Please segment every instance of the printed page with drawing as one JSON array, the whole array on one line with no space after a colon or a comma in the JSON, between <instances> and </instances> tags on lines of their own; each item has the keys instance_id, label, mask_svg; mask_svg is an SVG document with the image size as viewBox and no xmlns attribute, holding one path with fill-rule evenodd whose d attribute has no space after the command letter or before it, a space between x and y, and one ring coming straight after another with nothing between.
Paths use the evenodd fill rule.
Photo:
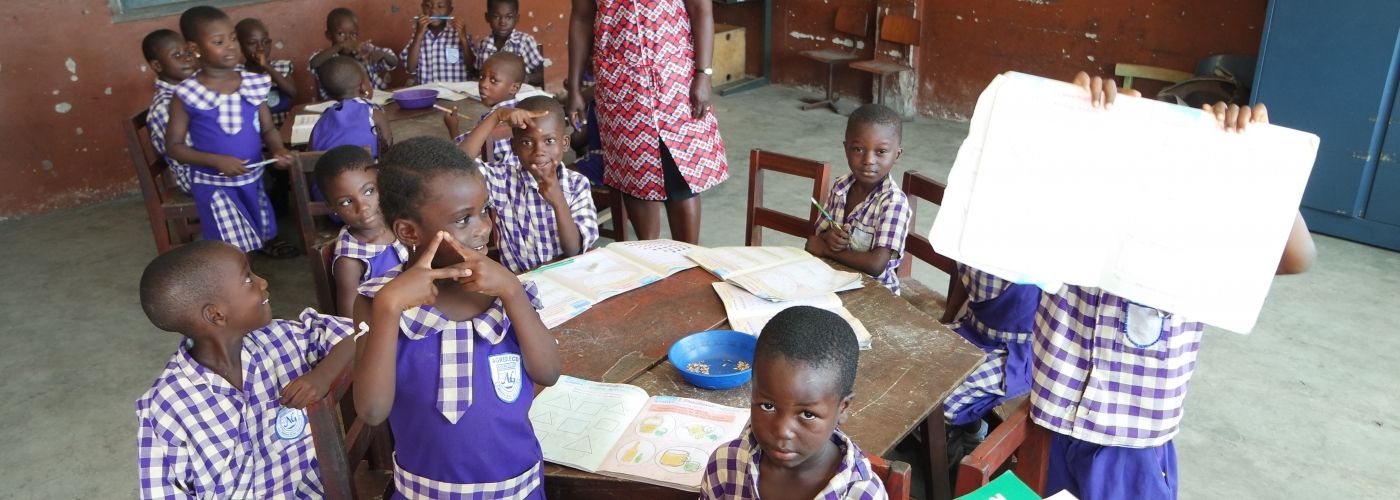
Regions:
<instances>
[{"instance_id":1,"label":"printed page with drawing","mask_svg":"<svg viewBox=\"0 0 1400 500\"><path fill-rule=\"evenodd\" d=\"M534 281L538 290L538 297L544 306L540 314L547 327L552 328L584 312L595 304L613 296L651 284L679 271L695 266L684 254L699 247L669 240L650 240L634 242L620 242L539 268L519 276L520 281Z\"/></svg>"},{"instance_id":2,"label":"printed page with drawing","mask_svg":"<svg viewBox=\"0 0 1400 500\"><path fill-rule=\"evenodd\" d=\"M861 288L861 275L852 272L838 271L802 249L793 247L723 247L711 249L700 249L687 254L690 258L717 277L738 286L763 299L773 301L787 301L821 295L826 293Z\"/></svg>"},{"instance_id":3,"label":"printed page with drawing","mask_svg":"<svg viewBox=\"0 0 1400 500\"><path fill-rule=\"evenodd\" d=\"M545 459L551 462L594 472L601 467L609 451L627 430L627 426L650 398L644 390L630 385L592 382L564 375L554 385L544 390L534 401L529 412L536 436L541 445Z\"/></svg>"},{"instance_id":4,"label":"printed page with drawing","mask_svg":"<svg viewBox=\"0 0 1400 500\"><path fill-rule=\"evenodd\" d=\"M835 313L843 318L849 323L856 334L860 349L867 350L871 348L872 337L868 330L844 306L839 296L831 292L806 298L782 302L773 302L762 299L738 287L725 282L711 283L724 306L731 329L755 336L759 335L762 329L773 317L786 308L802 305L820 308Z\"/></svg>"}]
</instances>

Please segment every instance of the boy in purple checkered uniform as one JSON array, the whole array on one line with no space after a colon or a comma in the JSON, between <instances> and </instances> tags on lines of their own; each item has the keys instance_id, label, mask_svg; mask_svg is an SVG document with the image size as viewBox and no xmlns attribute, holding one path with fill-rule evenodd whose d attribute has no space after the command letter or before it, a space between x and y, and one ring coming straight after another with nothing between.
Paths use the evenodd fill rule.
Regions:
<instances>
[{"instance_id":1,"label":"boy in purple checkered uniform","mask_svg":"<svg viewBox=\"0 0 1400 500\"><path fill-rule=\"evenodd\" d=\"M241 20L235 27L240 47L245 59L245 64L237 69L260 74L267 74L271 79L274 87L270 90L267 103L275 124L280 128L288 114L297 93L295 83L291 76L294 64L289 60L271 60L271 53L273 42L264 23L254 17Z\"/></svg>"},{"instance_id":2,"label":"boy in purple checkered uniform","mask_svg":"<svg viewBox=\"0 0 1400 500\"><path fill-rule=\"evenodd\" d=\"M307 308L296 321L272 319L266 281L251 272L246 257L236 248L222 242L203 240L183 245L155 258L144 271L140 285L141 306L156 328L180 333L185 339L150 389L136 401L138 462L141 498L312 498L324 495L305 406L324 397L333 381L354 356L353 342L341 342L353 333L348 319L321 315Z\"/></svg>"},{"instance_id":3,"label":"boy in purple checkered uniform","mask_svg":"<svg viewBox=\"0 0 1400 500\"><path fill-rule=\"evenodd\" d=\"M344 223L337 240L332 263L332 274L335 284L337 312L347 316L351 315L359 286L365 281L382 276L407 261L408 249L398 241L384 220L379 206L378 171L371 156L361 147L346 145L328 150L315 164L315 181L331 209Z\"/></svg>"},{"instance_id":4,"label":"boy in purple checkered uniform","mask_svg":"<svg viewBox=\"0 0 1400 500\"><path fill-rule=\"evenodd\" d=\"M848 418L858 365L859 349L856 337L848 323L829 311L806 306L795 306L778 313L763 329L754 352L752 401L750 423L737 439L716 449L709 461L701 487L701 499L805 498L871 500L888 498L882 482L859 447L837 427Z\"/></svg>"},{"instance_id":5,"label":"boy in purple checkered uniform","mask_svg":"<svg viewBox=\"0 0 1400 500\"><path fill-rule=\"evenodd\" d=\"M1043 295L1034 323L1031 416L1036 423L1052 431L1045 492L1068 490L1081 499L1175 499L1178 490L1175 452L1172 440L1178 431L1189 380L1192 375L1204 325L1171 313L1144 306L1095 287L1065 286L1056 293ZM1316 252L1304 221L1297 216L1276 271L1279 275L1304 272L1311 264ZM1250 123L1267 123L1267 111L1262 104L1243 107L1221 103L1204 108L1214 114L1225 130L1243 132ZM1090 98L1096 107L1110 107L1117 90L1112 79L1091 78L1081 72L1073 81L1089 90Z\"/></svg>"},{"instance_id":6,"label":"boy in purple checkered uniform","mask_svg":"<svg viewBox=\"0 0 1400 500\"><path fill-rule=\"evenodd\" d=\"M157 76L154 82L155 90L146 119L150 139L155 152L165 158L177 186L182 191L189 193L189 167L171 159L166 154L165 132L169 121L169 106L176 86L193 75L198 67L194 56L181 36L174 31L167 29L159 29L148 34L142 41L142 51L148 65Z\"/></svg>"},{"instance_id":7,"label":"boy in purple checkered uniform","mask_svg":"<svg viewBox=\"0 0 1400 500\"><path fill-rule=\"evenodd\" d=\"M470 38L462 22L452 16L453 9L452 0L423 0L420 6L422 15L415 17L414 31L399 57L406 62L406 69L414 83L428 83L441 81L452 82L468 81L471 44Z\"/></svg>"},{"instance_id":8,"label":"boy in purple checkered uniform","mask_svg":"<svg viewBox=\"0 0 1400 500\"><path fill-rule=\"evenodd\" d=\"M180 19L181 32L195 49L202 65L201 71L176 87L170 106L169 136L184 137L188 133L189 144L175 142L167 144L168 156L190 166L191 193L199 215L204 239L225 241L247 252L259 250L276 235L277 230L271 205L263 186L263 166L258 164L265 146L280 168L288 168L293 158L283 145L266 103L272 82L269 75L235 71L242 58L233 24L225 13L215 8L201 6L185 10ZM270 252L275 257L291 256L286 253Z\"/></svg>"},{"instance_id":9,"label":"boy in purple checkered uniform","mask_svg":"<svg viewBox=\"0 0 1400 500\"><path fill-rule=\"evenodd\" d=\"M389 76L388 72L399 65L399 58L392 50L374 45L368 41L359 41L358 36L358 23L356 15L349 8L335 8L327 15L325 36L332 46L315 51L309 59L309 69L314 75L316 70L333 56L342 55L354 58L362 65L367 74L372 88L381 90L387 88ZM319 99L328 99L326 91L317 80L317 84Z\"/></svg>"},{"instance_id":10,"label":"boy in purple checkered uniform","mask_svg":"<svg viewBox=\"0 0 1400 500\"><path fill-rule=\"evenodd\" d=\"M880 104L865 104L850 114L843 144L851 173L837 178L824 205L839 225L823 219L814 234L807 239L806 249L815 256L829 258L870 275L896 294L901 292L896 272L901 262L911 212L907 198L889 174L901 155L902 122L898 114Z\"/></svg>"},{"instance_id":11,"label":"boy in purple checkered uniform","mask_svg":"<svg viewBox=\"0 0 1400 500\"><path fill-rule=\"evenodd\" d=\"M510 141L517 161L512 163L496 162L480 164L486 175L499 238L501 262L512 272L522 273L557 259L578 255L598 240L597 214L592 199L590 182L583 175L564 166L562 156L569 146L570 138L564 129L565 114L559 102L547 96L534 96L521 101L515 109L500 109L486 116L462 143L461 148L469 155L476 156L495 129L504 123L511 126L513 135Z\"/></svg>"},{"instance_id":12,"label":"boy in purple checkered uniform","mask_svg":"<svg viewBox=\"0 0 1400 500\"><path fill-rule=\"evenodd\" d=\"M486 61L478 85L481 102L491 109L479 117L478 123L485 120L491 113L503 108L514 108L517 103L515 97L520 89L525 74L523 61L516 55L509 53L499 53ZM510 166L518 166L518 160L512 152L510 132L507 127L500 126L491 135L491 148L482 154L472 153L487 162ZM455 106L448 106L451 111L444 114L444 123L455 142L461 145L468 134L459 134L459 121Z\"/></svg>"},{"instance_id":13,"label":"boy in purple checkered uniform","mask_svg":"<svg viewBox=\"0 0 1400 500\"><path fill-rule=\"evenodd\" d=\"M381 211L399 240L410 248L410 264L364 283L354 308L357 324L368 324L367 333L357 344L354 397L357 413L372 425L388 419L395 443L395 498L543 498L542 453L528 417L535 384L551 385L558 379L560 364L556 343L540 319L533 285L523 285L513 274L483 254L492 230L486 181L471 159L446 140L420 136L392 146L380 160Z\"/></svg>"},{"instance_id":14,"label":"boy in purple checkered uniform","mask_svg":"<svg viewBox=\"0 0 1400 500\"><path fill-rule=\"evenodd\" d=\"M513 53L521 57L525 64L527 77L521 80L537 86L543 86L543 75L544 59L534 38L528 34L514 29L518 20L518 0L488 0L485 18L491 29L491 34L480 38L473 49L477 67L484 68L486 62L490 57L499 52Z\"/></svg>"}]
</instances>

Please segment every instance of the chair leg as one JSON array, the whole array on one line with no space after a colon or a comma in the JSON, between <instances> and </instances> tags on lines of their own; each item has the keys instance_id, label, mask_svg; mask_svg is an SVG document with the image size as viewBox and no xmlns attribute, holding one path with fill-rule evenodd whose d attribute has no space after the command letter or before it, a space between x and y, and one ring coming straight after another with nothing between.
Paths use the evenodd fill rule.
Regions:
<instances>
[{"instance_id":1,"label":"chair leg","mask_svg":"<svg viewBox=\"0 0 1400 500\"><path fill-rule=\"evenodd\" d=\"M827 65L828 71L828 80L826 86L824 98L800 98L805 104L800 107L803 111L817 108L826 107L830 109L834 112L837 112L836 102L839 98L834 95L834 63L828 61Z\"/></svg>"},{"instance_id":2,"label":"chair leg","mask_svg":"<svg viewBox=\"0 0 1400 500\"><path fill-rule=\"evenodd\" d=\"M877 86L877 104L884 105L885 76L886 75L881 74L876 78Z\"/></svg>"}]
</instances>

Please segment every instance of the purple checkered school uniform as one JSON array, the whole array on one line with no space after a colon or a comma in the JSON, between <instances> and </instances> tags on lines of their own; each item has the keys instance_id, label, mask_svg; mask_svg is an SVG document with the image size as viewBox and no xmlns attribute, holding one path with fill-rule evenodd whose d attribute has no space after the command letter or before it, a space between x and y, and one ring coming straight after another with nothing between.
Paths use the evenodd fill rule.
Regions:
<instances>
[{"instance_id":1,"label":"purple checkered school uniform","mask_svg":"<svg viewBox=\"0 0 1400 500\"><path fill-rule=\"evenodd\" d=\"M527 74L544 65L544 59L539 50L538 44L532 36L518 30L513 30L503 47L497 47L494 36L490 34L480 37L475 43L476 68L483 68L486 60L492 55L501 50L515 54L521 57L525 64Z\"/></svg>"},{"instance_id":2,"label":"purple checkered school uniform","mask_svg":"<svg viewBox=\"0 0 1400 500\"><path fill-rule=\"evenodd\" d=\"M323 111L312 130L311 137L311 150L316 151L327 151L338 146L347 145L368 147L373 157L378 158L379 132L373 118L373 113L377 106L364 98L353 98L340 101Z\"/></svg>"},{"instance_id":3,"label":"purple checkered school uniform","mask_svg":"<svg viewBox=\"0 0 1400 500\"><path fill-rule=\"evenodd\" d=\"M542 498L542 453L528 417L534 386L525 370L517 337L501 301L497 300L484 312L467 321L452 321L431 305L409 309L401 315L397 351L395 398L389 416L395 444L395 498ZM360 285L360 293L371 298L402 270L401 266ZM533 283L524 283L526 294L536 309L540 308Z\"/></svg>"},{"instance_id":4,"label":"purple checkered school uniform","mask_svg":"<svg viewBox=\"0 0 1400 500\"><path fill-rule=\"evenodd\" d=\"M749 425L738 438L716 449L709 461L700 488L700 499L759 500L759 465L763 453ZM880 478L875 474L869 461L857 445L838 428L831 437L831 441L839 447L842 457L835 473L824 488L814 498L825 500L873 500L889 498Z\"/></svg>"},{"instance_id":5,"label":"purple checkered school uniform","mask_svg":"<svg viewBox=\"0 0 1400 500\"><path fill-rule=\"evenodd\" d=\"M289 113L292 106L291 99L283 96L278 88L274 85L269 92L267 103L275 125L281 127ZM285 78L290 78L294 67L293 61L288 60L277 60L269 62L270 69L277 72ZM238 71L244 71L245 67L242 63L234 67Z\"/></svg>"},{"instance_id":6,"label":"purple checkered school uniform","mask_svg":"<svg viewBox=\"0 0 1400 500\"><path fill-rule=\"evenodd\" d=\"M562 252L554 209L539 191L539 185L534 176L518 164L514 166L498 163L487 164L478 161L478 166L486 174L490 201L494 212L500 247L500 259L503 265L515 273L522 273L556 259ZM556 168L559 185L570 208L570 214L582 237L581 249L586 250L596 242L599 236L596 209L593 205L590 182L583 175L567 168L561 161Z\"/></svg>"},{"instance_id":7,"label":"purple checkered school uniform","mask_svg":"<svg viewBox=\"0 0 1400 500\"><path fill-rule=\"evenodd\" d=\"M189 116L189 139L191 147L201 152L233 156L251 164L261 160L263 145L258 110L266 101L272 80L267 75L242 72L242 85L235 93L220 94L205 87L195 78L187 79L175 88L175 96L182 101ZM270 202L263 187L263 167L252 168L247 174L231 177L225 176L212 166L190 165L191 192L201 221L203 239L225 241L245 252L257 250L276 235L277 229Z\"/></svg>"},{"instance_id":8,"label":"purple checkered school uniform","mask_svg":"<svg viewBox=\"0 0 1400 500\"><path fill-rule=\"evenodd\" d=\"M440 81L453 82L467 81L469 77L467 69L468 57L465 52L470 50L470 43L467 48L460 45L458 30L447 24L437 33L430 29L426 30L419 48L418 67L417 72L409 72L410 77L417 83L428 83ZM400 59L407 62L413 39L411 34L409 40L400 53Z\"/></svg>"},{"instance_id":9,"label":"purple checkered school uniform","mask_svg":"<svg viewBox=\"0 0 1400 500\"><path fill-rule=\"evenodd\" d=\"M511 138L506 138L493 141L485 161L490 164L499 164L513 168L519 166L519 162L515 155L511 146ZM482 122L492 113L499 109L506 108L514 108L518 101L513 98L494 104L489 111L479 116L478 123ZM454 143L461 144L472 131L468 131L454 138Z\"/></svg>"},{"instance_id":10,"label":"purple checkered school uniform","mask_svg":"<svg viewBox=\"0 0 1400 500\"><path fill-rule=\"evenodd\" d=\"M373 64L369 63L357 54L353 57L363 66L368 74L373 88L382 90L388 87L389 72L396 67L383 59ZM308 71L313 75L320 100L327 100L329 96L321 85L315 70L308 64ZM395 55L390 49L367 44L371 51L389 55ZM321 49L314 52L308 60L314 60L317 55L326 49Z\"/></svg>"},{"instance_id":11,"label":"purple checkered school uniform","mask_svg":"<svg viewBox=\"0 0 1400 500\"><path fill-rule=\"evenodd\" d=\"M297 321L278 320L245 336L242 343L243 387L235 388L220 376L196 362L190 351L192 341L184 341L151 387L136 403L138 467L141 498L318 498L324 494L308 422L305 411L286 408L279 403L282 387L311 370L337 343L353 333L349 320L305 309Z\"/></svg>"},{"instance_id":12,"label":"purple checkered school uniform","mask_svg":"<svg viewBox=\"0 0 1400 500\"><path fill-rule=\"evenodd\" d=\"M967 310L955 321L954 330L987 354L983 361L946 399L944 407L945 418L953 425L962 425L977 421L1004 401L1026 394L1030 390L1031 350L1030 343L1035 314L1040 301L1040 291L1035 285L1019 285L980 270L959 263L957 276L967 291Z\"/></svg>"},{"instance_id":13,"label":"purple checkered school uniform","mask_svg":"<svg viewBox=\"0 0 1400 500\"><path fill-rule=\"evenodd\" d=\"M378 244L362 242L353 236L347 227L342 227L338 237L333 259L350 258L360 261L365 264L365 270L360 279L361 283L370 279L382 276L391 270L400 267L403 263L408 261L408 249L396 239L389 244Z\"/></svg>"},{"instance_id":14,"label":"purple checkered school uniform","mask_svg":"<svg viewBox=\"0 0 1400 500\"><path fill-rule=\"evenodd\" d=\"M190 189L189 167L167 156L166 149L165 133L169 120L169 103L174 94L175 86L157 78L155 82L155 92L149 107L146 121L151 142L155 152L163 157L172 173L176 186L182 191L188 193ZM188 133L186 143L188 142Z\"/></svg>"},{"instance_id":15,"label":"purple checkered school uniform","mask_svg":"<svg viewBox=\"0 0 1400 500\"><path fill-rule=\"evenodd\" d=\"M864 200L854 207L847 207L847 195L855 180L853 174L846 174L836 180L828 197L826 206L833 218L850 228L850 250L868 251L878 248L892 249L891 257L884 270L876 280L896 294L900 294L900 285L896 272L902 260L909 222L912 213L906 196L889 175ZM823 219L822 225L830 224Z\"/></svg>"}]
</instances>

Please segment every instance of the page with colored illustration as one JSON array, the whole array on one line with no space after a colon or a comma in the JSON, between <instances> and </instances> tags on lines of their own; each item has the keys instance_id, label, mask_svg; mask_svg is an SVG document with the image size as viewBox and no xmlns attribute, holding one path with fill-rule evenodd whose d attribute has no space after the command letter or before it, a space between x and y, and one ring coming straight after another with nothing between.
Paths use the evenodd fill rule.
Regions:
<instances>
[{"instance_id":1,"label":"page with colored illustration","mask_svg":"<svg viewBox=\"0 0 1400 500\"><path fill-rule=\"evenodd\" d=\"M668 396L658 396L651 399L605 458L598 471L602 473L653 484L694 491L698 491L709 456L720 446L738 437L749 418L750 409L730 407L698 400Z\"/></svg>"},{"instance_id":2,"label":"page with colored illustration","mask_svg":"<svg viewBox=\"0 0 1400 500\"><path fill-rule=\"evenodd\" d=\"M540 443L546 461L590 471L597 471L616 442L631 430L628 426L649 398L644 390L630 385L593 382L562 375L557 383L541 392L533 402L529 414L536 436Z\"/></svg>"}]
</instances>

